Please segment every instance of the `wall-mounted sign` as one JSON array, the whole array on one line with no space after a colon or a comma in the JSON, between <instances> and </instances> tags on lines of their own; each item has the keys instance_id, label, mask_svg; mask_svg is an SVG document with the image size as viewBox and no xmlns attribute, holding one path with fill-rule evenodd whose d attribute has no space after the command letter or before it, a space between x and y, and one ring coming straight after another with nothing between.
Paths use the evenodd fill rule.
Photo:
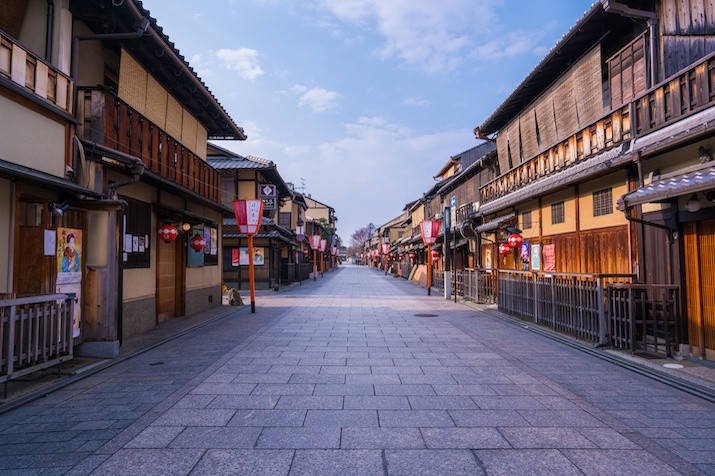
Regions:
<instances>
[{"instance_id":1,"label":"wall-mounted sign","mask_svg":"<svg viewBox=\"0 0 715 476\"><path fill-rule=\"evenodd\" d=\"M274 197L261 197L264 203L264 210L275 210L276 208L276 198Z\"/></svg>"},{"instance_id":2,"label":"wall-mounted sign","mask_svg":"<svg viewBox=\"0 0 715 476\"><path fill-rule=\"evenodd\" d=\"M56 252L57 270L56 293L75 294L73 318L73 337L78 337L80 334L80 327L82 307L81 308L82 276L82 230L69 228L57 228L56 233L56 241L57 245Z\"/></svg>"},{"instance_id":3,"label":"wall-mounted sign","mask_svg":"<svg viewBox=\"0 0 715 476\"><path fill-rule=\"evenodd\" d=\"M262 184L260 187L260 194L261 198L268 197L275 197L276 195L276 186L272 184Z\"/></svg>"},{"instance_id":4,"label":"wall-mounted sign","mask_svg":"<svg viewBox=\"0 0 715 476\"><path fill-rule=\"evenodd\" d=\"M541 255L540 248L540 244L531 244L531 270L535 271L540 270L541 266L540 259Z\"/></svg>"}]
</instances>

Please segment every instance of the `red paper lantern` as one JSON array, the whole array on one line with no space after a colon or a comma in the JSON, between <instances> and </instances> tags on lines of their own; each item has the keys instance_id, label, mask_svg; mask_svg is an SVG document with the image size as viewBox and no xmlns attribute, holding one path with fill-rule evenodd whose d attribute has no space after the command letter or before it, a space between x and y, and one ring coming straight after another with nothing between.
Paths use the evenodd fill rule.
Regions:
<instances>
[{"instance_id":1,"label":"red paper lantern","mask_svg":"<svg viewBox=\"0 0 715 476\"><path fill-rule=\"evenodd\" d=\"M513 248L520 248L524 242L522 236L518 234L513 234L509 237L508 242L509 246Z\"/></svg>"},{"instance_id":2,"label":"red paper lantern","mask_svg":"<svg viewBox=\"0 0 715 476\"><path fill-rule=\"evenodd\" d=\"M415 257L415 253L411 252L410 254L409 252L409 258L412 260L414 260Z\"/></svg>"},{"instance_id":3,"label":"red paper lantern","mask_svg":"<svg viewBox=\"0 0 715 476\"><path fill-rule=\"evenodd\" d=\"M502 255L507 255L512 252L512 248L509 244L505 243L501 243L499 247L499 253Z\"/></svg>"},{"instance_id":4,"label":"red paper lantern","mask_svg":"<svg viewBox=\"0 0 715 476\"><path fill-rule=\"evenodd\" d=\"M171 225L162 225L158 230L159 238L163 241L168 243L176 239L178 235L178 231L177 228Z\"/></svg>"},{"instance_id":5,"label":"red paper lantern","mask_svg":"<svg viewBox=\"0 0 715 476\"><path fill-rule=\"evenodd\" d=\"M191 248L197 252L202 250L205 246L206 242L203 236L197 235L195 235L195 236L191 238L190 243Z\"/></svg>"},{"instance_id":6,"label":"red paper lantern","mask_svg":"<svg viewBox=\"0 0 715 476\"><path fill-rule=\"evenodd\" d=\"M437 261L439 260L439 251L437 250L432 250L431 252L432 256L432 260L436 262Z\"/></svg>"},{"instance_id":7,"label":"red paper lantern","mask_svg":"<svg viewBox=\"0 0 715 476\"><path fill-rule=\"evenodd\" d=\"M440 223L436 221L422 221L419 226L424 244L434 244L436 241L440 226Z\"/></svg>"}]
</instances>

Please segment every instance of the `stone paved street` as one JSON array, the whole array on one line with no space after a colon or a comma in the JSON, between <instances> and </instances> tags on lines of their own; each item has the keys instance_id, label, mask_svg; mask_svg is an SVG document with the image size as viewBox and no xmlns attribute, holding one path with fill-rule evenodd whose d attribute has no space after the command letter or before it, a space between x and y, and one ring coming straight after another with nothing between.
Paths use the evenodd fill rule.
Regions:
<instances>
[{"instance_id":1,"label":"stone paved street","mask_svg":"<svg viewBox=\"0 0 715 476\"><path fill-rule=\"evenodd\" d=\"M72 385L0 418L0 474L336 474L715 474L715 407L704 401L465 306L425 295L424 289L369 269L347 266L318 281L259 298L257 315L239 312Z\"/></svg>"}]
</instances>

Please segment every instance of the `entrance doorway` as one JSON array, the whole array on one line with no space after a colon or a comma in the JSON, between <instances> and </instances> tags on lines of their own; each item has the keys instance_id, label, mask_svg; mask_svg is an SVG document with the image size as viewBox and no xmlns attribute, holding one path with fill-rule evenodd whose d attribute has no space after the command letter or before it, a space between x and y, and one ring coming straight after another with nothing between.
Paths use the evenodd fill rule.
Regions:
<instances>
[{"instance_id":1,"label":"entrance doorway","mask_svg":"<svg viewBox=\"0 0 715 476\"><path fill-rule=\"evenodd\" d=\"M715 219L687 223L683 224L685 269L686 301L688 320L688 332L691 351L695 356L715 361L715 259Z\"/></svg>"},{"instance_id":2,"label":"entrance doorway","mask_svg":"<svg viewBox=\"0 0 715 476\"><path fill-rule=\"evenodd\" d=\"M183 315L184 311L183 307L184 285L183 260L182 245L184 241L183 236L179 236L178 238L168 243L158 239L157 248L157 324L172 317Z\"/></svg>"}]
</instances>

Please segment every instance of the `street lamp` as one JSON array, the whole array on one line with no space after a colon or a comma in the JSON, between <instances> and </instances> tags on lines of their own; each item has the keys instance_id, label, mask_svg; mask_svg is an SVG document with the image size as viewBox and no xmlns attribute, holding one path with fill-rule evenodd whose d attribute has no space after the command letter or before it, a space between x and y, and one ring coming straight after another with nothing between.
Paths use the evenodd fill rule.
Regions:
<instances>
[{"instance_id":1,"label":"street lamp","mask_svg":"<svg viewBox=\"0 0 715 476\"><path fill-rule=\"evenodd\" d=\"M250 199L248 200L233 200L233 205L238 227L240 233L247 235L248 244L249 266L249 280L251 304L251 312L255 314L255 285L253 235L257 233L260 227L263 214L264 203L263 200Z\"/></svg>"},{"instance_id":2,"label":"street lamp","mask_svg":"<svg viewBox=\"0 0 715 476\"><path fill-rule=\"evenodd\" d=\"M382 253L384 258L384 262L385 274L388 274L387 267L388 255L390 246L389 243L383 243L382 246Z\"/></svg>"},{"instance_id":3,"label":"street lamp","mask_svg":"<svg viewBox=\"0 0 715 476\"><path fill-rule=\"evenodd\" d=\"M313 235L309 237L309 245L313 251L314 259L314 267L313 265L314 270L313 275L314 273L314 281L316 281L317 271L317 251L320 247L321 238L320 235Z\"/></svg>"},{"instance_id":4,"label":"street lamp","mask_svg":"<svg viewBox=\"0 0 715 476\"><path fill-rule=\"evenodd\" d=\"M327 239L321 239L320 242L319 246L321 254L321 277L323 277L324 271L324 252L326 248L327 243Z\"/></svg>"},{"instance_id":5,"label":"street lamp","mask_svg":"<svg viewBox=\"0 0 715 476\"><path fill-rule=\"evenodd\" d=\"M428 295L431 295L432 256L431 258L432 250L431 245L435 243L439 230L440 222L427 220L420 223L420 230L422 237L424 243L428 245Z\"/></svg>"}]
</instances>

